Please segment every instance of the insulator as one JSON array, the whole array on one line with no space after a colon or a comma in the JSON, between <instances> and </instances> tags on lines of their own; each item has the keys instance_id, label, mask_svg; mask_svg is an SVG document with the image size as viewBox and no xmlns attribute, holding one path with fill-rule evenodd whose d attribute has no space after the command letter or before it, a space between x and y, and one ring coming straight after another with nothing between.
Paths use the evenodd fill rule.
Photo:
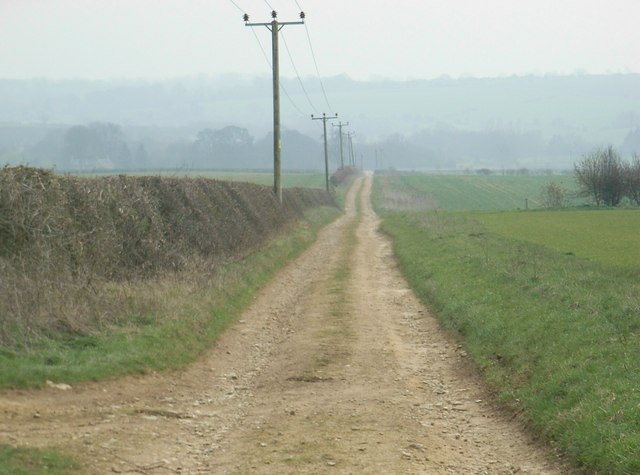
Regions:
<instances>
[{"instance_id":1,"label":"insulator","mask_svg":"<svg viewBox=\"0 0 640 475\"><path fill-rule=\"evenodd\" d=\"M299 15L302 20L304 20L306 16L304 12L302 10Z\"/></svg>"},{"instance_id":2,"label":"insulator","mask_svg":"<svg viewBox=\"0 0 640 475\"><path fill-rule=\"evenodd\" d=\"M277 17L277 13L274 9L271 13L272 18L276 19L275 18Z\"/></svg>"},{"instance_id":3,"label":"insulator","mask_svg":"<svg viewBox=\"0 0 640 475\"><path fill-rule=\"evenodd\" d=\"M244 21L247 22L249 21L249 15L245 13L243 16Z\"/></svg>"}]
</instances>

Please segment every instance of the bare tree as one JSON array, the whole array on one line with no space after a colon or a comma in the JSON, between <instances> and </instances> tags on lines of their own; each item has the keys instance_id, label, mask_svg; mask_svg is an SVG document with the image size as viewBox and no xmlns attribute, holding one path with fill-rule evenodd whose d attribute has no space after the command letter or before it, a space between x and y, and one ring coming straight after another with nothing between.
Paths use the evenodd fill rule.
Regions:
<instances>
[{"instance_id":1,"label":"bare tree","mask_svg":"<svg viewBox=\"0 0 640 475\"><path fill-rule=\"evenodd\" d=\"M631 201L640 206L640 155L634 154L634 155L630 163L626 164L625 168L626 188L626 194Z\"/></svg>"},{"instance_id":2,"label":"bare tree","mask_svg":"<svg viewBox=\"0 0 640 475\"><path fill-rule=\"evenodd\" d=\"M614 150L612 146L598 149L585 156L581 161L574 165L574 175L583 195L589 196L595 201L596 205L617 206L622 199L625 193L625 167L618 153Z\"/></svg>"},{"instance_id":3,"label":"bare tree","mask_svg":"<svg viewBox=\"0 0 640 475\"><path fill-rule=\"evenodd\" d=\"M563 208L566 198L567 190L558 183L556 182L552 182L542 188L540 194L540 202L543 207L548 208Z\"/></svg>"}]
</instances>

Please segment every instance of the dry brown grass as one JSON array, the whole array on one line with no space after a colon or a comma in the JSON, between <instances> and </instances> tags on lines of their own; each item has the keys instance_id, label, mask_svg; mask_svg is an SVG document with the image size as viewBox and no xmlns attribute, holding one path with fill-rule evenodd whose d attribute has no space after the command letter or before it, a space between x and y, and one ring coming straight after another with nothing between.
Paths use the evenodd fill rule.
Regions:
<instances>
[{"instance_id":1,"label":"dry brown grass","mask_svg":"<svg viewBox=\"0 0 640 475\"><path fill-rule=\"evenodd\" d=\"M224 182L203 178L175 178L119 176L88 179L57 175L49 171L25 167L0 169L0 346L29 346L43 334L58 333L81 335L98 332L112 325L120 325L133 314L143 316L151 312L154 299L171 290L161 285L189 274L190 279L205 279L223 268L222 262L242 258L294 224L309 207L334 204L332 198L322 190L302 189L286 189L282 206L268 187L245 183ZM156 289L139 293L140 285Z\"/></svg>"}]
</instances>

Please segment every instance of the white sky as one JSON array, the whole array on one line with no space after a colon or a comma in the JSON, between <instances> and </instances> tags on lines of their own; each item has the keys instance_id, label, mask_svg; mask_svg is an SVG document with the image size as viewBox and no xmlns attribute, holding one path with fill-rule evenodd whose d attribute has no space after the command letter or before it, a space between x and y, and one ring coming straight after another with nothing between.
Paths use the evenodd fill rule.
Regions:
<instances>
[{"instance_id":1,"label":"white sky","mask_svg":"<svg viewBox=\"0 0 640 475\"><path fill-rule=\"evenodd\" d=\"M394 79L434 78L443 75L477 77L532 74L611 73L640 72L640 0L400 0L383 2L379 0L233 0L255 22L271 21L269 4L279 11L279 21L296 21L300 4L307 14L307 26L287 26L282 30L300 76L316 75L307 38L309 32L320 72L323 77L345 74L355 79L389 78ZM143 78L151 79L198 75L243 74L268 75L270 70L261 51L256 35L270 57L270 34L266 28L252 29L244 26L239 9L229 0L0 0L0 78L88 78L92 79ZM281 42L281 75L296 77L286 50Z\"/></svg>"}]
</instances>

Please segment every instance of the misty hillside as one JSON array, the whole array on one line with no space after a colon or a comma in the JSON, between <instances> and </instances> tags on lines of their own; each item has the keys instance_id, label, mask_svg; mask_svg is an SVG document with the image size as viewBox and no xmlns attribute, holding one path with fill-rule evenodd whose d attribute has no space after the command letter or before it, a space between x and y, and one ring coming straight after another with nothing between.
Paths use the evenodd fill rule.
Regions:
<instances>
[{"instance_id":1,"label":"misty hillside","mask_svg":"<svg viewBox=\"0 0 640 475\"><path fill-rule=\"evenodd\" d=\"M625 155L640 151L640 74L618 75L533 76L486 79L465 78L406 81L355 81L343 76L325 79L326 101L318 81L305 80L306 98L296 80L282 80L286 93L282 96L283 166L294 169L322 169L321 122L310 120L310 114L338 112L340 120L350 121L349 131L355 131L354 146L357 165L405 168L564 168L597 145L613 144ZM266 168L270 167L271 79L230 76L215 78L198 77L163 81L0 80L0 161L67 168L142 168L187 166L197 168ZM92 124L101 124L113 134L113 143L93 146L89 161L83 165L81 156L71 157L70 128L79 126L90 129ZM340 162L335 129L331 128L331 161L334 167ZM202 140L207 134L212 141L207 149ZM238 137L223 137L227 132Z\"/></svg>"}]
</instances>

